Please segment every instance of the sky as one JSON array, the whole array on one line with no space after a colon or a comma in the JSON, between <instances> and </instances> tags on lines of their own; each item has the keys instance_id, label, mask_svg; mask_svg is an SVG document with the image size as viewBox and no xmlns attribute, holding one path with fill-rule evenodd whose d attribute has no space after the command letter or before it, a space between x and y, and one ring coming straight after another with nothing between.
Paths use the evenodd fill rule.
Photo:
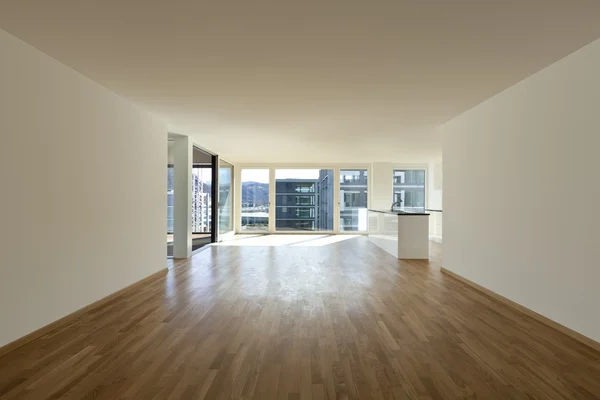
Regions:
<instances>
[{"instance_id":1,"label":"sky","mask_svg":"<svg viewBox=\"0 0 600 400\"><path fill-rule=\"evenodd\" d=\"M300 179L318 179L320 169L277 169L275 172L275 179L287 179L291 178ZM269 169L242 169L241 173L242 175L242 182L247 181L252 181L262 183L269 183Z\"/></svg>"},{"instance_id":2,"label":"sky","mask_svg":"<svg viewBox=\"0 0 600 400\"><path fill-rule=\"evenodd\" d=\"M199 175L201 180L206 183L212 183L212 168L193 168L193 174ZM231 170L226 168L219 168L219 185L229 184L231 181Z\"/></svg>"}]
</instances>

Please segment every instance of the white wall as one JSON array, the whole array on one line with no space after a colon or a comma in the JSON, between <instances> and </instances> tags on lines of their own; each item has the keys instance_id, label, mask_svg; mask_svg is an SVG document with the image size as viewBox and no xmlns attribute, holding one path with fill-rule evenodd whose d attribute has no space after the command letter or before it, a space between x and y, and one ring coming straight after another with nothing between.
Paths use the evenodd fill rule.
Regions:
<instances>
[{"instance_id":1,"label":"white wall","mask_svg":"<svg viewBox=\"0 0 600 400\"><path fill-rule=\"evenodd\" d=\"M600 165L598 158L600 143L600 41L596 41L463 114L441 127L444 137L443 151L444 163L444 267L547 317L595 340L600 342L600 247L598 231L600 216L597 208L600 203Z\"/></svg>"},{"instance_id":2,"label":"white wall","mask_svg":"<svg viewBox=\"0 0 600 400\"><path fill-rule=\"evenodd\" d=\"M371 187L369 208L376 209L389 209L393 201L393 168L390 163L373 163L371 167L371 173L369 178L371 181Z\"/></svg>"},{"instance_id":3,"label":"white wall","mask_svg":"<svg viewBox=\"0 0 600 400\"><path fill-rule=\"evenodd\" d=\"M174 180L173 184L174 192L173 212L174 220L173 239L174 243L173 248L173 258L187 258L191 256L192 250L192 178L192 169L194 148L189 136L178 136L173 139L172 151L174 162Z\"/></svg>"},{"instance_id":4,"label":"white wall","mask_svg":"<svg viewBox=\"0 0 600 400\"><path fill-rule=\"evenodd\" d=\"M167 161L169 165L174 165L175 159L173 150L174 140L169 140L168 142Z\"/></svg>"},{"instance_id":5,"label":"white wall","mask_svg":"<svg viewBox=\"0 0 600 400\"><path fill-rule=\"evenodd\" d=\"M0 30L0 180L2 193L0 200L0 346L5 344L164 268L166 255L166 187L167 133L163 124L107 90L5 32Z\"/></svg>"}]
</instances>

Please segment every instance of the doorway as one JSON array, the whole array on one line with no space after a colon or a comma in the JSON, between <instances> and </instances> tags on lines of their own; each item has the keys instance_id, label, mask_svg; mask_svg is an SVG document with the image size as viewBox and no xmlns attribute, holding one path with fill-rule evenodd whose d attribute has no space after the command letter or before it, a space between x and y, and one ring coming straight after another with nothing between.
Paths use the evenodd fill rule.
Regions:
<instances>
[{"instance_id":1,"label":"doorway","mask_svg":"<svg viewBox=\"0 0 600 400\"><path fill-rule=\"evenodd\" d=\"M194 146L193 149L191 171L191 192L183 195L191 195L191 251L195 252L212 243L218 241L218 180L218 157ZM174 228L175 221L174 214L175 196L181 195L174 190L175 161L172 152L172 141L170 141L168 149L169 153L167 171L167 257L173 257L175 241Z\"/></svg>"}]
</instances>

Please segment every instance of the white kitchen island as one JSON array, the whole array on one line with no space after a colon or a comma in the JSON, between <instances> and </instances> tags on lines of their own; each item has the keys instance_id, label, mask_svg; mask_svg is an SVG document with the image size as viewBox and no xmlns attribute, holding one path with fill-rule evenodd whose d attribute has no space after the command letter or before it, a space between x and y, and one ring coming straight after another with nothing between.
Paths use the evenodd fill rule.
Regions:
<instances>
[{"instance_id":1,"label":"white kitchen island","mask_svg":"<svg viewBox=\"0 0 600 400\"><path fill-rule=\"evenodd\" d=\"M429 214L425 212L411 212L369 209L368 213L369 217L369 240L376 245L399 259L429 259Z\"/></svg>"}]
</instances>

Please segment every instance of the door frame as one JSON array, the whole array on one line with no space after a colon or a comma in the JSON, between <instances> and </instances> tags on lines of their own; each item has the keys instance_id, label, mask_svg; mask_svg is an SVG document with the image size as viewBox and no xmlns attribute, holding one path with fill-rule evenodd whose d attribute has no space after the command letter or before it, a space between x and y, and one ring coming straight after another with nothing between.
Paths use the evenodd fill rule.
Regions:
<instances>
[{"instance_id":1,"label":"door frame","mask_svg":"<svg viewBox=\"0 0 600 400\"><path fill-rule=\"evenodd\" d=\"M212 196L211 203L211 243L217 243L219 240L219 155L211 155L212 172L211 195Z\"/></svg>"},{"instance_id":2,"label":"door frame","mask_svg":"<svg viewBox=\"0 0 600 400\"><path fill-rule=\"evenodd\" d=\"M218 228L218 196L219 192L218 181L218 174L219 156L216 154L200 146L193 142L192 145L192 155L195 150L201 151L211 157L211 163L211 214L211 221L210 226L211 244L217 242L219 237ZM207 247L203 246L191 252L193 254Z\"/></svg>"}]
</instances>

